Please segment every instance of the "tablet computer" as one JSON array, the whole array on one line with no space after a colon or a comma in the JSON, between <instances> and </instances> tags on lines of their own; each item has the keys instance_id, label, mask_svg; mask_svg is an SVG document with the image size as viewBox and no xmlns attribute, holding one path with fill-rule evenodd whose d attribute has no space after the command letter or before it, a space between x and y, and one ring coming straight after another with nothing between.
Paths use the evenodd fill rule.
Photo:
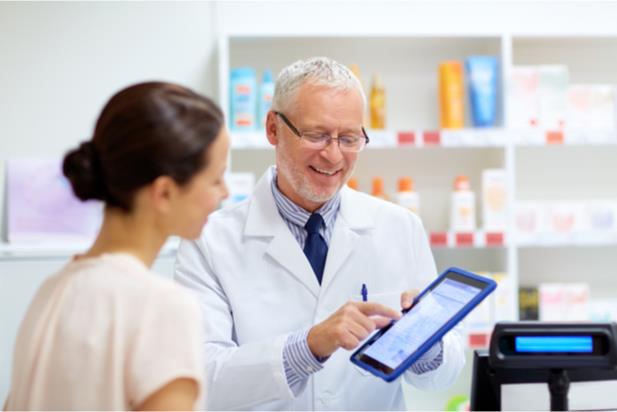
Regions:
<instances>
[{"instance_id":1,"label":"tablet computer","mask_svg":"<svg viewBox=\"0 0 617 412\"><path fill-rule=\"evenodd\" d=\"M412 305L399 320L391 323L377 332L352 354L351 361L358 366L387 381L394 380L415 362L497 287L495 281L455 267L446 270L433 282L415 298Z\"/></svg>"}]
</instances>

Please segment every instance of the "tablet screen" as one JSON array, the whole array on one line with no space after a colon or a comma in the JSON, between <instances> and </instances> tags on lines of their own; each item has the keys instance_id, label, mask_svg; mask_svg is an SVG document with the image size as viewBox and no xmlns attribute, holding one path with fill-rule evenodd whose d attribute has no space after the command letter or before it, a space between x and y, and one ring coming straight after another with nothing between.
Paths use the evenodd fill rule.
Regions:
<instances>
[{"instance_id":1,"label":"tablet screen","mask_svg":"<svg viewBox=\"0 0 617 412\"><path fill-rule=\"evenodd\" d=\"M391 368L395 369L441 328L451 318L476 296L481 292L481 288L450 278L446 278L423 296L415 306L369 347L364 351L364 355L368 356Z\"/></svg>"}]
</instances>

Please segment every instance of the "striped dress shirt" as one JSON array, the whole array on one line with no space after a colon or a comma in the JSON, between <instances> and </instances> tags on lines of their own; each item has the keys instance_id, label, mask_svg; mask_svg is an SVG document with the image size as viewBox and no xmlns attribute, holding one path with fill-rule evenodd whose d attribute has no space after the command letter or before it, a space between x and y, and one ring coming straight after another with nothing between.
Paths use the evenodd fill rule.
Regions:
<instances>
[{"instance_id":1,"label":"striped dress shirt","mask_svg":"<svg viewBox=\"0 0 617 412\"><path fill-rule=\"evenodd\" d=\"M322 369L324 363L327 359L318 359L311 352L308 345L307 339L309 328L289 334L283 350L284 369L289 387L296 397L304 389L310 375ZM304 248L307 232L304 226L312 214L294 203L279 190L276 183L277 172L274 165L271 169L272 178L271 188L278 211L302 249ZM335 196L314 212L321 214L324 220L324 225L320 230L321 235L329 247L335 221L339 211L341 198L339 191ZM436 369L443 361L443 349L441 340L410 367L415 374L421 374Z\"/></svg>"}]
</instances>

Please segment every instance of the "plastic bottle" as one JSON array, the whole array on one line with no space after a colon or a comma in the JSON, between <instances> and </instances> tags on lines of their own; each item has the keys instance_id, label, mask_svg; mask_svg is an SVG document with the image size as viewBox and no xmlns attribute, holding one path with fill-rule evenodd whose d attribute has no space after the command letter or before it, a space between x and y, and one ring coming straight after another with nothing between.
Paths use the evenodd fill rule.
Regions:
<instances>
[{"instance_id":1,"label":"plastic bottle","mask_svg":"<svg viewBox=\"0 0 617 412\"><path fill-rule=\"evenodd\" d=\"M385 89L381 77L378 75L374 75L370 95L369 101L370 115L370 127L373 129L385 129L386 125L386 102Z\"/></svg>"},{"instance_id":2,"label":"plastic bottle","mask_svg":"<svg viewBox=\"0 0 617 412\"><path fill-rule=\"evenodd\" d=\"M230 129L234 131L252 131L256 129L256 99L257 95L256 88L256 79L255 70L249 67L239 67L231 70L230 77Z\"/></svg>"},{"instance_id":3,"label":"plastic bottle","mask_svg":"<svg viewBox=\"0 0 617 412\"><path fill-rule=\"evenodd\" d=\"M365 90L363 82L361 76L360 67L356 64L351 64L350 63L349 68L358 80L362 89ZM368 124L369 117L368 113L364 113L363 118L363 126L366 128L370 127L369 126L369 122Z\"/></svg>"},{"instance_id":4,"label":"plastic bottle","mask_svg":"<svg viewBox=\"0 0 617 412\"><path fill-rule=\"evenodd\" d=\"M454 190L451 195L451 205L450 228L454 232L472 232L476 230L475 193L471 191L468 176L459 176L455 179L454 186Z\"/></svg>"},{"instance_id":5,"label":"plastic bottle","mask_svg":"<svg viewBox=\"0 0 617 412\"><path fill-rule=\"evenodd\" d=\"M376 197L386 200L390 200L389 199L384 190L384 182L382 177L374 177L372 180L372 187L371 194Z\"/></svg>"},{"instance_id":6,"label":"plastic bottle","mask_svg":"<svg viewBox=\"0 0 617 412\"><path fill-rule=\"evenodd\" d=\"M497 95L497 58L490 56L470 56L465 61L465 66L468 79L469 100L470 102L472 123L476 127L487 127L494 126L496 117Z\"/></svg>"},{"instance_id":7,"label":"plastic bottle","mask_svg":"<svg viewBox=\"0 0 617 412\"><path fill-rule=\"evenodd\" d=\"M439 64L439 90L440 112L440 124L442 128L462 128L464 125L464 97L463 74L462 64L458 61L447 61Z\"/></svg>"},{"instance_id":8,"label":"plastic bottle","mask_svg":"<svg viewBox=\"0 0 617 412\"><path fill-rule=\"evenodd\" d=\"M272 100L274 92L275 85L273 79L272 72L269 70L265 70L263 74L262 81L260 86L259 101L259 122L258 127L264 130L266 121L267 114L271 108Z\"/></svg>"},{"instance_id":9,"label":"plastic bottle","mask_svg":"<svg viewBox=\"0 0 617 412\"><path fill-rule=\"evenodd\" d=\"M359 81L362 86L362 84L361 73L358 65L356 64L350 64L348 67L350 70L356 77Z\"/></svg>"},{"instance_id":10,"label":"plastic bottle","mask_svg":"<svg viewBox=\"0 0 617 412\"><path fill-rule=\"evenodd\" d=\"M353 177L352 177L348 180L347 185L347 186L354 190L359 190L359 184L357 178Z\"/></svg>"},{"instance_id":11,"label":"plastic bottle","mask_svg":"<svg viewBox=\"0 0 617 412\"><path fill-rule=\"evenodd\" d=\"M405 176L407 177L401 177L398 181L398 191L396 197L396 202L400 205L410 210L419 216L420 208L420 201L419 194L413 190L414 182L411 177Z\"/></svg>"}]
</instances>

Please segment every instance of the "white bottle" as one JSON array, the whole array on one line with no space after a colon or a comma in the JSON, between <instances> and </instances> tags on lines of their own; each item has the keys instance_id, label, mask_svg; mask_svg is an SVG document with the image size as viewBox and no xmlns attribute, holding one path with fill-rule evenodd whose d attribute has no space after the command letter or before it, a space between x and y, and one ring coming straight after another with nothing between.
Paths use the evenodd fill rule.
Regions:
<instances>
[{"instance_id":1,"label":"white bottle","mask_svg":"<svg viewBox=\"0 0 617 412\"><path fill-rule=\"evenodd\" d=\"M418 216L420 212L420 199L418 193L413 190L413 186L414 182L412 178L408 177L401 177L398 181L398 191L396 195L396 202L400 205L412 211Z\"/></svg>"},{"instance_id":2,"label":"white bottle","mask_svg":"<svg viewBox=\"0 0 617 412\"><path fill-rule=\"evenodd\" d=\"M476 228L475 194L470 189L470 183L467 176L459 176L455 179L454 186L454 191L451 195L451 205L450 226L450 230L454 232L474 232Z\"/></svg>"}]
</instances>

